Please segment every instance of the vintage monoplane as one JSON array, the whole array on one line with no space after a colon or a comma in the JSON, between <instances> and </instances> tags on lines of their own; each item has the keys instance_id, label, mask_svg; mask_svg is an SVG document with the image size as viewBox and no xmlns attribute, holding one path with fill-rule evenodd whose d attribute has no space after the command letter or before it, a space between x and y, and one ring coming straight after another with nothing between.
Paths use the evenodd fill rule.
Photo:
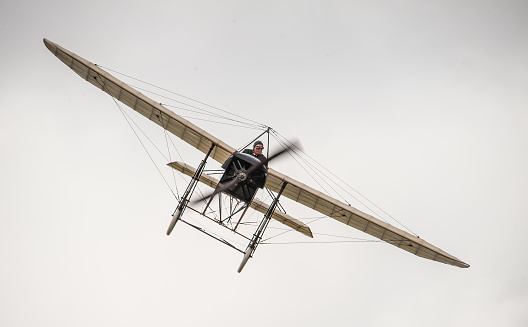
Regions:
<instances>
[{"instance_id":1,"label":"vintage monoplane","mask_svg":"<svg viewBox=\"0 0 528 327\"><path fill-rule=\"evenodd\" d=\"M469 268L468 264L438 248L420 238L359 210L268 167L268 162L297 146L293 143L262 161L248 154L242 153L153 100L118 79L98 66L44 38L45 46L58 58L82 78L149 119L203 153L205 157L196 169L182 162L170 162L169 166L192 178L173 213L167 233L169 235L178 221L184 221L182 217L186 209L193 210L238 234L238 227L249 207L264 215L252 237L244 236L250 242L244 251L211 234L207 234L229 245L245 255L238 269L240 273L261 241L270 219L274 219L309 237L313 237L310 228L302 222L277 209L279 199L283 196L347 225L357 229L376 238L420 257L463 268ZM235 200L237 205L231 208L227 219L219 219L207 217L205 209L199 212L192 206L195 201L191 199L198 182L204 183L214 189L213 193L200 197L207 202L206 209L216 195L225 194ZM220 163L224 169L222 177L218 180L203 172L209 157ZM261 188L267 188L274 197L270 205L255 198L255 193ZM238 214L240 216L235 224L228 226L224 222Z\"/></svg>"}]
</instances>

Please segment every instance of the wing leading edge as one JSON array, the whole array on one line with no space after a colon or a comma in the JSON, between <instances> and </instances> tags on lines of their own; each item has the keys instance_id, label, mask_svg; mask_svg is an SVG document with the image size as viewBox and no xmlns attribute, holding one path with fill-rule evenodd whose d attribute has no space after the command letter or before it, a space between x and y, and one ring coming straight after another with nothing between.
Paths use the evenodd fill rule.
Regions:
<instances>
[{"instance_id":1,"label":"wing leading edge","mask_svg":"<svg viewBox=\"0 0 528 327\"><path fill-rule=\"evenodd\" d=\"M236 150L233 148L171 111L126 84L94 64L48 40L44 39L45 46L58 58L82 78L101 90L115 98L157 124L202 152L206 154L213 145L214 147L209 156L221 163L228 159Z\"/></svg>"},{"instance_id":2,"label":"wing leading edge","mask_svg":"<svg viewBox=\"0 0 528 327\"><path fill-rule=\"evenodd\" d=\"M234 153L235 149L134 89L92 63L48 40L44 39L45 46L57 57L81 77L98 88L112 96L202 152L207 153L213 146L210 156L218 162L223 163ZM468 264L423 240L320 192L294 179L273 170L269 169L266 187L276 192L280 190L283 183L287 183L283 195L301 204L388 243L418 256L428 259L463 268L469 268Z\"/></svg>"}]
</instances>

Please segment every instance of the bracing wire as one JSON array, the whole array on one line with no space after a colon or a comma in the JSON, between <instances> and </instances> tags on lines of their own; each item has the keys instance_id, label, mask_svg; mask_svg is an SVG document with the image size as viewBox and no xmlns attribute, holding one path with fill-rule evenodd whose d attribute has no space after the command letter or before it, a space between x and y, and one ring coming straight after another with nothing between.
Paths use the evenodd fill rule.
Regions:
<instances>
[{"instance_id":1,"label":"bracing wire","mask_svg":"<svg viewBox=\"0 0 528 327\"><path fill-rule=\"evenodd\" d=\"M287 147L292 148L292 152L298 156L296 157L292 155L294 154L290 154L294 160L298 162L303 169L327 194L329 193L327 189L306 169L304 165L300 164L297 158L305 163L310 170L317 175L319 175L315 170L317 169L312 165L304 158L295 151L299 151L305 154L301 149L294 144L290 142L284 138L273 129L272 132L276 138L277 142L284 148ZM343 201L350 205L347 200L343 197L328 183L328 179L320 179L327 184L334 192L336 194L341 197Z\"/></svg>"},{"instance_id":2,"label":"bracing wire","mask_svg":"<svg viewBox=\"0 0 528 327\"><path fill-rule=\"evenodd\" d=\"M385 243L385 241L377 240L368 240L356 239L358 240L354 240L332 241L306 241L284 242L262 242L259 244L270 245L281 245L302 244L327 244L348 243Z\"/></svg>"},{"instance_id":3,"label":"bracing wire","mask_svg":"<svg viewBox=\"0 0 528 327\"><path fill-rule=\"evenodd\" d=\"M170 162L172 162L171 151L170 152L169 141L169 136L166 129L164 129L164 133L167 150L169 157ZM174 169L171 169L172 174L174 182L176 193L177 197L176 197L179 202L180 198L179 192L177 186L176 179L176 175ZM178 153L179 155L179 152Z\"/></svg>"},{"instance_id":4,"label":"bracing wire","mask_svg":"<svg viewBox=\"0 0 528 327\"><path fill-rule=\"evenodd\" d=\"M326 178L318 177L327 184L330 184L326 181L331 181L340 189L353 198L372 212L378 217L384 221L387 222L380 214L342 186L334 181L326 174L295 152L299 151L328 173L360 196L373 206L395 221L413 235L418 236L406 226L394 217L388 213L364 195L351 186L346 182L337 176L314 159L301 149L295 146L295 145L288 141L276 131L272 130L274 136L279 143L285 143L289 146L295 147L293 152L297 154L299 158L309 166L312 171L314 171L317 176L320 174ZM331 185L328 186L346 202L346 203L350 205ZM308 173L311 178L313 179L328 193L326 189L310 174Z\"/></svg>"},{"instance_id":5,"label":"bracing wire","mask_svg":"<svg viewBox=\"0 0 528 327\"><path fill-rule=\"evenodd\" d=\"M268 127L264 125L252 120L241 116L236 114L234 114L222 109L208 104L191 98L177 93L166 89L155 85L141 80L125 74L119 72L106 67L100 66L98 67L100 67L129 78L145 84L164 91L181 97L216 110L229 114L242 119L253 123L262 128L266 128ZM202 110L204 109L199 109Z\"/></svg>"},{"instance_id":6,"label":"bracing wire","mask_svg":"<svg viewBox=\"0 0 528 327\"><path fill-rule=\"evenodd\" d=\"M153 158L141 139L134 128L130 122L129 118L130 118L118 103L115 99L116 98L112 97L113 100L119 109L123 116L134 133L145 151L154 165L156 169L173 195L177 200L179 198L174 192L164 176Z\"/></svg>"},{"instance_id":7,"label":"bracing wire","mask_svg":"<svg viewBox=\"0 0 528 327\"><path fill-rule=\"evenodd\" d=\"M404 228L415 235L411 230L340 178L319 163L299 148L280 135L279 133L265 125L200 101L191 98L130 76L108 68L103 67L105 69L169 93L232 116L240 119L229 118L231 117L219 114L199 107L135 86L135 88L164 98L179 104L183 106L176 106L168 104L163 104L164 106L208 117L209 119L192 117L180 115L185 118L222 124L229 126L234 126L239 128L264 129L268 131L268 138L270 131L281 147L294 147L291 156L302 168L327 194L329 193L323 183L345 202L350 205L346 199L332 185L336 186L371 211L382 220L387 221L368 205L342 186L329 177L328 174L335 178L376 208L395 221ZM131 118L127 115L114 98L112 97L122 114L125 118L148 155L174 196L178 199L180 194L176 195L157 166L153 159L130 122ZM169 146L169 140L173 145L181 159L184 160L165 130L165 136L169 159L171 161L171 156ZM165 156L145 134L133 120L132 121L136 126L162 155L167 160ZM264 241L274 238L288 232L288 231L268 238ZM317 165L312 164L305 157L301 156L298 151L311 160ZM223 120L223 121L216 121L211 119ZM265 243L268 244L280 244L278 243ZM314 177L315 174L320 180ZM174 170L173 177L175 179Z\"/></svg>"},{"instance_id":8,"label":"bracing wire","mask_svg":"<svg viewBox=\"0 0 528 327\"><path fill-rule=\"evenodd\" d=\"M138 86L129 84L133 88L155 95L194 109L183 108L184 107L161 103L159 104L166 107L170 107L176 109L189 112L207 116L216 118L230 121L238 124L231 124L229 125L240 127L256 129L261 129L265 127L260 125L246 122L220 115L203 109L199 107L188 104L171 98ZM215 121L209 120L212 122L221 123ZM227 122L223 124L228 124Z\"/></svg>"}]
</instances>

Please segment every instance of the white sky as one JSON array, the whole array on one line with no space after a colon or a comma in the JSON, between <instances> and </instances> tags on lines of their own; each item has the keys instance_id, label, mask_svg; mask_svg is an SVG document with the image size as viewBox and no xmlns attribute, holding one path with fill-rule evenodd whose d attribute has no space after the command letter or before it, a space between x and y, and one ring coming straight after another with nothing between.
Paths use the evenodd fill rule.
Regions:
<instances>
[{"instance_id":1,"label":"white sky","mask_svg":"<svg viewBox=\"0 0 528 327\"><path fill-rule=\"evenodd\" d=\"M0 159L0 326L185 326L322 326L388 326L528 326L527 196L528 192L528 7L527 1L315 1L170 1L16 1L0 2L0 71ZM47 51L41 39L47 38L91 61L269 125L285 136L299 138L308 153L426 240L472 265L468 270L418 258L385 243L262 245L241 274L235 273L242 255L180 224L169 238L164 234L176 202L114 104L107 96L78 77ZM211 133L237 147L244 143L228 126L207 127ZM328 228L347 233L349 227L336 223ZM279 171L293 174L284 163ZM287 212L295 217L296 207Z\"/></svg>"}]
</instances>

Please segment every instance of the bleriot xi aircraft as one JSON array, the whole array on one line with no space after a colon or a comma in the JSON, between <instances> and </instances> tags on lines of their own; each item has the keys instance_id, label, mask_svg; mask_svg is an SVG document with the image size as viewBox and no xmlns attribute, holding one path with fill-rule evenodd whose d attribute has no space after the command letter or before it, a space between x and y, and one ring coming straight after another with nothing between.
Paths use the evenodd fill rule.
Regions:
<instances>
[{"instance_id":1,"label":"bleriot xi aircraft","mask_svg":"<svg viewBox=\"0 0 528 327\"><path fill-rule=\"evenodd\" d=\"M121 81L96 65L44 38L45 46L58 58L82 78L149 119L203 153L205 157L196 169L186 164L179 162L168 163L172 168L192 178L182 196L178 200L178 204L167 231L168 236L177 222L182 221L200 230L200 228L182 220L185 209L189 209L247 239L249 243L244 251L213 234L207 234L243 253L243 259L238 269L240 273L260 242L271 218L291 228L309 237L313 237L311 230L306 224L278 210L280 197L285 197L383 241L420 257L463 268L469 268L468 264L449 254L418 237L411 234L314 189L298 181L268 167L268 162L297 146L291 143L282 150L262 160L250 154L239 152L237 150ZM234 204L224 218L210 217L206 212L214 197L221 194L227 195ZM252 237L239 234L239 226L244 224L244 216L249 207L264 215ZM203 171L209 157L222 164L223 172L219 181ZM191 198L199 181L215 189L212 193L197 200ZM272 199L271 204L267 204L255 198L255 193L262 188L268 189ZM206 209L198 211L194 207L195 203L203 200L206 204Z\"/></svg>"}]
</instances>

